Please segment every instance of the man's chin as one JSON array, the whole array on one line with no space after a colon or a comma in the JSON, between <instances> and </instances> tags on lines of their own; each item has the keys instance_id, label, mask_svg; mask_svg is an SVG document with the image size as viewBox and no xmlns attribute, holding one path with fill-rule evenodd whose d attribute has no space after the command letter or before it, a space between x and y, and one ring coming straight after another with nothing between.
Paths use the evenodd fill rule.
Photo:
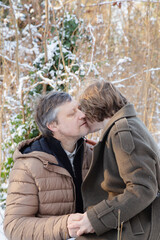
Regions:
<instances>
[{"instance_id":1,"label":"man's chin","mask_svg":"<svg viewBox=\"0 0 160 240\"><path fill-rule=\"evenodd\" d=\"M89 128L87 124L88 123L83 123L85 124L81 125L81 129L82 128L85 130L83 131L87 133L85 134L86 136L89 132Z\"/></svg>"},{"instance_id":2,"label":"man's chin","mask_svg":"<svg viewBox=\"0 0 160 240\"><path fill-rule=\"evenodd\" d=\"M88 135L89 134L89 130L88 128L85 132L84 130L81 136L82 137L84 137Z\"/></svg>"}]
</instances>

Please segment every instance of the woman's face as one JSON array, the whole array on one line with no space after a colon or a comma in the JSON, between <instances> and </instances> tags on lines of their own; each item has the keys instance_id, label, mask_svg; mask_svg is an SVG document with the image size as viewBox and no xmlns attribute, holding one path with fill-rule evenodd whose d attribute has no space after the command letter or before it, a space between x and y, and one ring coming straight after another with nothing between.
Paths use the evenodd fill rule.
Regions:
<instances>
[{"instance_id":1,"label":"woman's face","mask_svg":"<svg viewBox=\"0 0 160 240\"><path fill-rule=\"evenodd\" d=\"M90 122L86 117L86 121L89 129L89 133L92 133L100 130L104 128L105 128L105 127L108 122L110 118L104 119L103 121L99 122L96 121L92 122Z\"/></svg>"},{"instance_id":2,"label":"woman's face","mask_svg":"<svg viewBox=\"0 0 160 240\"><path fill-rule=\"evenodd\" d=\"M98 121L90 122L87 118L86 120L87 124L89 128L89 133L92 133L98 131L103 128L103 122L96 122Z\"/></svg>"}]
</instances>

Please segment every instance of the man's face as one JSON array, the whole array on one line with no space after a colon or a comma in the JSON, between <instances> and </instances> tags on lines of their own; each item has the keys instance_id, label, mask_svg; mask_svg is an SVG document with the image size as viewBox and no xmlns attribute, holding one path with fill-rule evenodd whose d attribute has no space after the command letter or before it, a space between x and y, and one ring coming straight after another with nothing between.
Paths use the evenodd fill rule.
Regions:
<instances>
[{"instance_id":1,"label":"man's face","mask_svg":"<svg viewBox=\"0 0 160 240\"><path fill-rule=\"evenodd\" d=\"M88 134L89 130L85 117L85 114L81 111L78 109L78 105L77 101L73 100L71 102L67 102L63 104L59 107L58 106L57 120L58 121L53 123L55 127L53 130L54 136L56 138L61 141L62 139L71 138L78 140L79 138Z\"/></svg>"}]
</instances>

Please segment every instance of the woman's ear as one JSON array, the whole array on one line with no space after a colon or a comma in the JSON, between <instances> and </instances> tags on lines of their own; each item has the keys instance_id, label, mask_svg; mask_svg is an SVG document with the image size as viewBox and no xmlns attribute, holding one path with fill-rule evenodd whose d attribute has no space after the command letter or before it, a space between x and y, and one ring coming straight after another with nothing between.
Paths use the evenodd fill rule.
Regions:
<instances>
[{"instance_id":1,"label":"woman's ear","mask_svg":"<svg viewBox=\"0 0 160 240\"><path fill-rule=\"evenodd\" d=\"M57 129L57 124L54 120L54 122L52 122L48 124L47 125L48 129L52 131L53 132L55 132Z\"/></svg>"}]
</instances>

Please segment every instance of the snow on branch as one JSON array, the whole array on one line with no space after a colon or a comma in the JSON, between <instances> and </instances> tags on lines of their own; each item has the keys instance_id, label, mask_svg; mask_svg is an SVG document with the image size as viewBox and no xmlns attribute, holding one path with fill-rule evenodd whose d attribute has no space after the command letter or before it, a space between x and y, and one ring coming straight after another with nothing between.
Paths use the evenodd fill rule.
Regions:
<instances>
[{"instance_id":1,"label":"snow on branch","mask_svg":"<svg viewBox=\"0 0 160 240\"><path fill-rule=\"evenodd\" d=\"M127 78L116 80L112 82L113 84L120 83L124 81L128 80L135 77L140 74L142 73L137 73L135 74L134 74L131 76ZM148 69L143 72L157 71L160 71L160 68L150 68L152 69ZM156 86L151 86L154 87ZM151 83L151 85L152 85L152 84ZM159 89L158 90L159 92Z\"/></svg>"},{"instance_id":2,"label":"snow on branch","mask_svg":"<svg viewBox=\"0 0 160 240\"><path fill-rule=\"evenodd\" d=\"M59 4L60 5L54 6L55 5L50 2L51 1L48 2L49 8L56 11L57 10L59 10L65 7L63 6L68 3L66 2L62 3L62 1L60 0L58 0Z\"/></svg>"},{"instance_id":3,"label":"snow on branch","mask_svg":"<svg viewBox=\"0 0 160 240\"><path fill-rule=\"evenodd\" d=\"M28 68L31 70L35 69L32 67L34 66L31 66L27 64L23 63L25 64L18 63L18 65L23 67ZM13 60L12 60L6 56L3 56L1 53L0 56L1 57L10 62L15 63L17 62Z\"/></svg>"},{"instance_id":4,"label":"snow on branch","mask_svg":"<svg viewBox=\"0 0 160 240\"><path fill-rule=\"evenodd\" d=\"M10 7L6 5L1 2L0 3L0 7L7 8L5 9L10 9Z\"/></svg>"},{"instance_id":5,"label":"snow on branch","mask_svg":"<svg viewBox=\"0 0 160 240\"><path fill-rule=\"evenodd\" d=\"M159 71L160 69L160 68L150 68L152 69L148 69L143 72L154 71Z\"/></svg>"},{"instance_id":6,"label":"snow on branch","mask_svg":"<svg viewBox=\"0 0 160 240\"><path fill-rule=\"evenodd\" d=\"M160 130L159 132L153 133L152 134L153 136L160 135Z\"/></svg>"},{"instance_id":7,"label":"snow on branch","mask_svg":"<svg viewBox=\"0 0 160 240\"><path fill-rule=\"evenodd\" d=\"M87 75L87 77L90 72L92 67L93 61L93 57L95 45L95 38L92 31L93 29L93 28L90 23L88 26L91 36L93 40L92 49L91 58L90 65L88 71L86 75Z\"/></svg>"},{"instance_id":8,"label":"snow on branch","mask_svg":"<svg viewBox=\"0 0 160 240\"><path fill-rule=\"evenodd\" d=\"M111 83L115 84L120 83L124 81L128 80L138 75L138 72L137 74L133 74L133 75L127 78L116 80Z\"/></svg>"},{"instance_id":9,"label":"snow on branch","mask_svg":"<svg viewBox=\"0 0 160 240\"><path fill-rule=\"evenodd\" d=\"M68 74L69 74L69 76L71 76L74 77L77 80L78 84L80 86L80 80L79 79L78 76L76 76L76 74L74 74L74 73L70 72L70 68L69 68L66 66L66 71L67 71L67 73L62 73L61 76L67 76L68 77ZM67 74L67 73L69 73Z\"/></svg>"},{"instance_id":10,"label":"snow on branch","mask_svg":"<svg viewBox=\"0 0 160 240\"><path fill-rule=\"evenodd\" d=\"M24 81L25 81L29 80L29 76L25 76L27 77L23 77L19 79L19 87L17 93L19 97L20 100L22 96L21 91L22 93L22 90Z\"/></svg>"},{"instance_id":11,"label":"snow on branch","mask_svg":"<svg viewBox=\"0 0 160 240\"><path fill-rule=\"evenodd\" d=\"M37 86L41 84L46 84L50 85L54 90L56 88L56 84L54 83L53 79L50 79L43 76L41 71L38 71L37 74L42 80L41 82L38 82L32 85L28 88L25 89L25 91L29 91Z\"/></svg>"},{"instance_id":12,"label":"snow on branch","mask_svg":"<svg viewBox=\"0 0 160 240\"><path fill-rule=\"evenodd\" d=\"M121 3L125 2L123 3L132 2L138 3L139 2L144 2L148 3L148 0L120 0L118 1L107 1L99 3L96 3L91 5L87 5L81 4L81 6L82 8L89 7L101 6L107 4ZM159 0L150 0L150 3L159 3Z\"/></svg>"}]
</instances>

